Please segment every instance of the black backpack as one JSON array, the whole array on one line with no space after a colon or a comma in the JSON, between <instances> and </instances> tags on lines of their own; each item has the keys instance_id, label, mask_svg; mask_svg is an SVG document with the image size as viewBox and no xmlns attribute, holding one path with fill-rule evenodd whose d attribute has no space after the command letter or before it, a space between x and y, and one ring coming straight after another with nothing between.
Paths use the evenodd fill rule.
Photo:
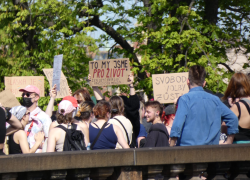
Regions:
<instances>
[{"instance_id":1,"label":"black backpack","mask_svg":"<svg viewBox=\"0 0 250 180\"><path fill-rule=\"evenodd\" d=\"M80 130L76 130L77 126L77 125L72 123L71 125L71 129L68 129L61 125L58 125L57 127L62 129L66 132L64 144L63 149L63 151L75 151L86 150L84 139L84 135Z\"/></svg>"}]
</instances>

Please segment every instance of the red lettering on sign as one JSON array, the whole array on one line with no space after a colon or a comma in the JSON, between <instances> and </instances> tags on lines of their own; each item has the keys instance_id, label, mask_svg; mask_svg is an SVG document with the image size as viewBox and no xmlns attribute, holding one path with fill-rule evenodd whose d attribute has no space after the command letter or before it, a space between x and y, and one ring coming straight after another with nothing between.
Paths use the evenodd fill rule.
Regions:
<instances>
[{"instance_id":1,"label":"red lettering on sign","mask_svg":"<svg viewBox=\"0 0 250 180\"><path fill-rule=\"evenodd\" d=\"M117 72L117 69L113 69L113 76L114 78Z\"/></svg>"},{"instance_id":2,"label":"red lettering on sign","mask_svg":"<svg viewBox=\"0 0 250 180\"><path fill-rule=\"evenodd\" d=\"M123 77L123 71L126 69L124 68L120 69L122 70L122 76L120 77Z\"/></svg>"},{"instance_id":3,"label":"red lettering on sign","mask_svg":"<svg viewBox=\"0 0 250 180\"><path fill-rule=\"evenodd\" d=\"M102 72L100 71L102 70L98 69L97 76L97 78L100 78L99 74Z\"/></svg>"},{"instance_id":4,"label":"red lettering on sign","mask_svg":"<svg viewBox=\"0 0 250 180\"><path fill-rule=\"evenodd\" d=\"M104 76L104 69L102 69L101 72L101 78L105 77Z\"/></svg>"},{"instance_id":5,"label":"red lettering on sign","mask_svg":"<svg viewBox=\"0 0 250 180\"><path fill-rule=\"evenodd\" d=\"M121 70L119 69L117 69L117 77L119 77L121 72Z\"/></svg>"},{"instance_id":6,"label":"red lettering on sign","mask_svg":"<svg viewBox=\"0 0 250 180\"><path fill-rule=\"evenodd\" d=\"M97 73L97 69L94 69L93 73L93 77L94 79L94 74Z\"/></svg>"},{"instance_id":7,"label":"red lettering on sign","mask_svg":"<svg viewBox=\"0 0 250 180\"><path fill-rule=\"evenodd\" d=\"M107 73L106 78L109 78L108 73L109 75L109 68L107 68Z\"/></svg>"}]
</instances>

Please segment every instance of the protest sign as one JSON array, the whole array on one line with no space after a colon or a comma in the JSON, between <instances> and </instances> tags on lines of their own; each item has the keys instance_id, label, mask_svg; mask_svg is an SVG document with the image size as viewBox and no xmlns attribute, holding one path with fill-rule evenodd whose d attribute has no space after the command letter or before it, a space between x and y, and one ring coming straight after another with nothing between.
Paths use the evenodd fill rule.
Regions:
<instances>
[{"instance_id":1,"label":"protest sign","mask_svg":"<svg viewBox=\"0 0 250 180\"><path fill-rule=\"evenodd\" d=\"M62 54L60 55L54 56L53 71L53 75L52 88L56 83L57 87L57 91L60 91L60 86L61 74L62 64L63 56Z\"/></svg>"},{"instance_id":2,"label":"protest sign","mask_svg":"<svg viewBox=\"0 0 250 180\"><path fill-rule=\"evenodd\" d=\"M9 90L17 97L21 97L22 93L23 92L19 92L19 89L23 89L24 88L28 85L33 85L37 87L40 91L40 97L44 97L44 76L17 76L15 77L6 77L4 78L5 84L5 90Z\"/></svg>"},{"instance_id":3,"label":"protest sign","mask_svg":"<svg viewBox=\"0 0 250 180\"><path fill-rule=\"evenodd\" d=\"M175 99L181 96L189 91L187 84L188 74L187 72L183 73L178 73L160 74L156 74L152 75L153 87L154 95L154 99L160 102L161 103L173 103Z\"/></svg>"},{"instance_id":4,"label":"protest sign","mask_svg":"<svg viewBox=\"0 0 250 180\"><path fill-rule=\"evenodd\" d=\"M67 80L62 71L61 70L60 81L60 91L57 92L57 98L64 98L65 96L69 96L70 94L68 86ZM51 89L53 86L52 87L53 74L53 70L52 68L50 69L43 69L43 71L47 78L49 82Z\"/></svg>"},{"instance_id":5,"label":"protest sign","mask_svg":"<svg viewBox=\"0 0 250 180\"><path fill-rule=\"evenodd\" d=\"M128 58L123 58L125 59L114 59L104 60L90 61L89 64L89 73L91 76L91 80L90 85L93 86L106 86L122 84L129 84L128 79L128 78L130 74L130 62Z\"/></svg>"},{"instance_id":6,"label":"protest sign","mask_svg":"<svg viewBox=\"0 0 250 180\"><path fill-rule=\"evenodd\" d=\"M6 107L10 107L19 106L20 105L19 101L18 101L13 93L9 90L3 90L5 91L0 92L0 104L1 102L2 106Z\"/></svg>"}]
</instances>

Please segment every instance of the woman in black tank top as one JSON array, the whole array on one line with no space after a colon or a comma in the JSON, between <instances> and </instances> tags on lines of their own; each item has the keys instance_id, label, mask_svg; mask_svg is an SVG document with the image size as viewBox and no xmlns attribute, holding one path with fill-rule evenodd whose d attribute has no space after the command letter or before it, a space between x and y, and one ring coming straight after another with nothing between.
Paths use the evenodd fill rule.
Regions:
<instances>
[{"instance_id":1,"label":"woman in black tank top","mask_svg":"<svg viewBox=\"0 0 250 180\"><path fill-rule=\"evenodd\" d=\"M228 85L228 87L223 98L221 99L226 100L229 98L232 98L232 102L234 103L230 109L233 111L238 118L239 122L239 133L235 134L234 141L234 143L250 143L250 81L248 77L245 74L241 73L235 73L232 77Z\"/></svg>"},{"instance_id":2,"label":"woman in black tank top","mask_svg":"<svg viewBox=\"0 0 250 180\"><path fill-rule=\"evenodd\" d=\"M40 132L34 136L36 137L35 138L36 142L32 148L30 150L29 145L27 139L27 135L23 127L22 129L15 132L11 135L10 136L9 133L8 132L12 132L14 131L10 128L8 128L7 132L7 135L9 135L9 149L9 154L13 154L30 153L34 153L37 149L44 139L44 133ZM18 106L14 107L10 110L12 114L16 116L21 122L24 128L27 125L27 123L28 125L30 112L26 108L22 106Z\"/></svg>"}]
</instances>

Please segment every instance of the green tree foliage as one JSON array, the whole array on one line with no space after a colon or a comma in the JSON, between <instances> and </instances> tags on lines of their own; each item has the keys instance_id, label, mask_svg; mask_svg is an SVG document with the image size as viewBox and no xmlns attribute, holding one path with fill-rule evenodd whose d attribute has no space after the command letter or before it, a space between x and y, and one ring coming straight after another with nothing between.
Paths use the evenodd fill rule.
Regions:
<instances>
[{"instance_id":1,"label":"green tree foliage","mask_svg":"<svg viewBox=\"0 0 250 180\"><path fill-rule=\"evenodd\" d=\"M249 17L250 2L245 0L241 1L235 1L217 0L213 1L205 0L174 0L170 1L160 0L143 0L141 6L134 5L131 9L125 11L129 17L137 17L138 26L129 28L125 25L116 29L127 41L138 42L140 45L132 50L123 46L123 50L117 49L113 50L119 53L124 53L132 59L133 71L137 73L139 82L137 88L145 90L148 95L152 95L152 81L151 77L146 78L145 72L152 74L183 72L187 71L190 66L198 64L204 66L208 73L206 80L207 84L206 88L216 92L224 92L227 86L222 80L231 77L233 70L225 63L229 60L226 55L226 51L233 48L236 52L243 50L245 54L250 53L249 38ZM139 55L141 58L141 63L138 62Z\"/></svg>"},{"instance_id":2,"label":"green tree foliage","mask_svg":"<svg viewBox=\"0 0 250 180\"><path fill-rule=\"evenodd\" d=\"M86 31L94 31L96 27L106 33L95 41L101 46L111 39L116 43L110 50L109 57L117 53L130 58L133 71L137 74L138 80L136 88L143 89L148 95L152 95L152 74L182 72L188 71L189 67L196 64L205 66L208 73L206 80L207 88L215 92L223 92L226 86L222 79L231 77L233 72L226 63L228 59L225 51L233 48L236 52L243 49L245 53L249 53L249 18L250 2L246 0L237 1L219 0L135 0L112 0L108 1L96 0L6 0L0 4L1 11L0 40L2 46L1 55L2 77L6 75L38 75L42 74L41 68L51 67L53 56L59 54L64 54L64 73L68 78L71 87L74 83L80 87L84 83L81 78L86 76L88 67L86 62L90 59L86 58L85 47L88 46L91 50L95 49L94 40L86 35ZM137 27L132 23L137 20ZM217 66L224 66L226 70ZM118 44L121 48L114 46Z\"/></svg>"},{"instance_id":3,"label":"green tree foliage","mask_svg":"<svg viewBox=\"0 0 250 180\"><path fill-rule=\"evenodd\" d=\"M63 65L62 69L68 81L69 85L73 91L81 87L83 87L86 82L84 78L88 75L88 61L92 59L86 56L87 46L90 51L97 47L94 40L86 34L93 28L87 26L78 32L74 32L70 27L79 27L86 24L77 14L80 8L84 8L84 6L77 8L77 4L72 1L67 3L65 2L54 0L35 0L31 1L21 0L6 0L0 2L0 22L0 46L1 44L0 55L1 81L1 89L4 89L4 76L35 76L44 75L42 69L45 68L53 68L53 57L59 54L63 54ZM39 102L41 106L48 104L49 97L44 98L40 98ZM49 84L46 80L46 90L48 95Z\"/></svg>"}]
</instances>

